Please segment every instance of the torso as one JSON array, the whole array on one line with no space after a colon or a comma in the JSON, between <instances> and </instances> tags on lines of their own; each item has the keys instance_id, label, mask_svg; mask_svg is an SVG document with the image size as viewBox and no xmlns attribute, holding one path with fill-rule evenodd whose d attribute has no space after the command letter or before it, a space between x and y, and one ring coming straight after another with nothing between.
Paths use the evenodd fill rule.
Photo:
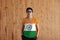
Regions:
<instances>
[{"instance_id":1,"label":"torso","mask_svg":"<svg viewBox=\"0 0 60 40\"><path fill-rule=\"evenodd\" d=\"M36 26L37 22L35 18L31 19L33 20L24 19L23 23L24 27L23 31L24 29L23 34L23 35L29 38L31 38L36 37L37 33L36 32Z\"/></svg>"}]
</instances>

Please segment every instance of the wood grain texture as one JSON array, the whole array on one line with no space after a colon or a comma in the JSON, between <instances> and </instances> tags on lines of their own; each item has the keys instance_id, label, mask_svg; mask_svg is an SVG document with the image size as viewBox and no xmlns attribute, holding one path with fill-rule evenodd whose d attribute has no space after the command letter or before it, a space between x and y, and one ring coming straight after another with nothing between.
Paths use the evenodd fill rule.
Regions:
<instances>
[{"instance_id":1,"label":"wood grain texture","mask_svg":"<svg viewBox=\"0 0 60 40\"><path fill-rule=\"evenodd\" d=\"M21 32L22 24L22 20L25 16L26 18L26 8L28 7L32 7L34 11L33 13L34 17L37 17L39 21L40 31L39 35L38 40L60 40L60 0L0 0L0 40L21 40Z\"/></svg>"}]
</instances>

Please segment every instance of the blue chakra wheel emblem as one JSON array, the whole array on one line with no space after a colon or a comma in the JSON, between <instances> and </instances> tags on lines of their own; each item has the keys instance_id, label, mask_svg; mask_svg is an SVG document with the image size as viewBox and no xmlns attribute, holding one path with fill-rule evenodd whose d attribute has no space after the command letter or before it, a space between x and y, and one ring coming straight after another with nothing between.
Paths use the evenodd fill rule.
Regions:
<instances>
[{"instance_id":1,"label":"blue chakra wheel emblem","mask_svg":"<svg viewBox=\"0 0 60 40\"><path fill-rule=\"evenodd\" d=\"M32 25L27 25L26 28L27 30L31 30L32 29Z\"/></svg>"}]
</instances>

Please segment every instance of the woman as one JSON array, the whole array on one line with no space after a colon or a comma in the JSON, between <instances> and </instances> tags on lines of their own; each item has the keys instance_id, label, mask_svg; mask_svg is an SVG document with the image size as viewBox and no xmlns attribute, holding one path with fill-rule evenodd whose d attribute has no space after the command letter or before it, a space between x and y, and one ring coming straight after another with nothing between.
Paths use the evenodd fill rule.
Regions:
<instances>
[{"instance_id":1,"label":"woman","mask_svg":"<svg viewBox=\"0 0 60 40\"><path fill-rule=\"evenodd\" d=\"M38 24L38 20L37 19L33 17L33 9L29 7L26 9L26 11L27 17L23 19L22 24L23 25L22 28L22 40L37 40L39 33L39 31L38 26L39 28Z\"/></svg>"}]
</instances>

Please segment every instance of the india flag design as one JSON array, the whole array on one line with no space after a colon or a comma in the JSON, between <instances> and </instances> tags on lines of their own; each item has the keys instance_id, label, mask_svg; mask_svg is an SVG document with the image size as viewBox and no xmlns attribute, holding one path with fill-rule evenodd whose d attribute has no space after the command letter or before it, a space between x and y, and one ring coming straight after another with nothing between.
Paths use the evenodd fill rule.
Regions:
<instances>
[{"instance_id":1,"label":"india flag design","mask_svg":"<svg viewBox=\"0 0 60 40\"><path fill-rule=\"evenodd\" d=\"M34 24L25 24L24 32L25 31L36 31L36 25Z\"/></svg>"},{"instance_id":2,"label":"india flag design","mask_svg":"<svg viewBox=\"0 0 60 40\"><path fill-rule=\"evenodd\" d=\"M24 24L25 28L24 26L24 36L31 38L36 37L36 24Z\"/></svg>"}]
</instances>

